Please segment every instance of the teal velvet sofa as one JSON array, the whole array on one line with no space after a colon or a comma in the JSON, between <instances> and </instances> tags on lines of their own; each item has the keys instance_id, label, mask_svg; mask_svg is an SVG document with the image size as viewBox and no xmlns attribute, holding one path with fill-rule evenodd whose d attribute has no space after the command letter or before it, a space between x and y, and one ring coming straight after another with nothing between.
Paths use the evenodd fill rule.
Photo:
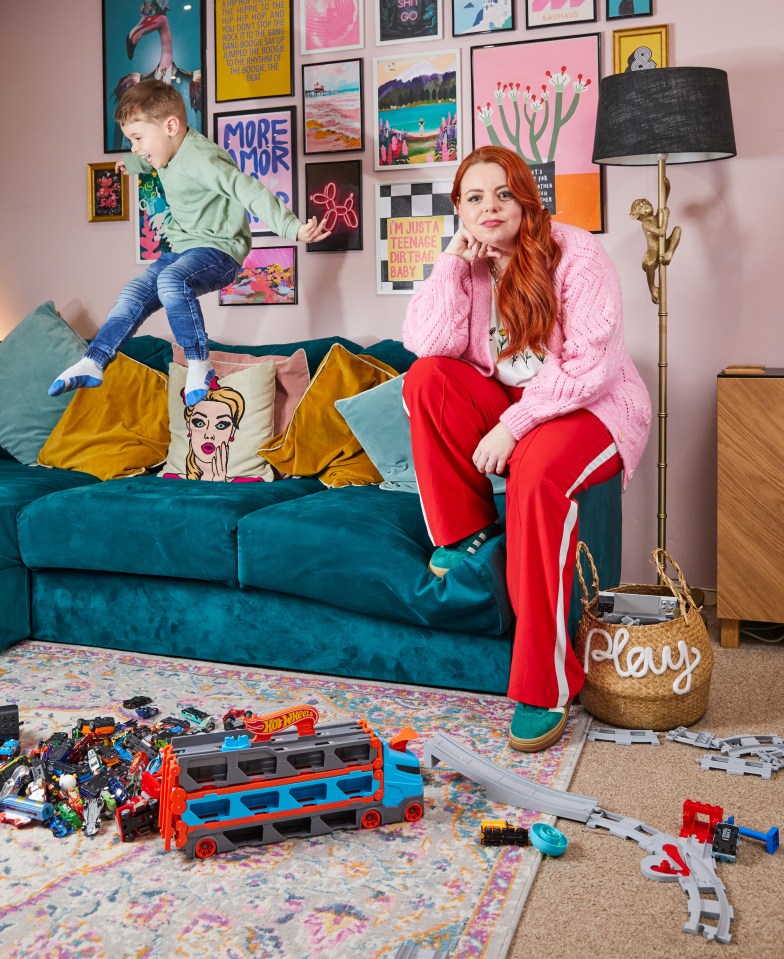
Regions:
<instances>
[{"instance_id":1,"label":"teal velvet sofa","mask_svg":"<svg viewBox=\"0 0 784 959\"><path fill-rule=\"evenodd\" d=\"M24 638L310 672L497 693L505 692L511 654L513 618L504 587L505 536L498 537L440 581L426 570L431 548L417 494L371 486L328 488L315 478L290 478L268 483L233 484L166 481L155 474L103 481L83 473L30 467L0 458L0 648ZM580 495L580 535L590 546L603 587L617 585L620 577L621 513L620 479L615 479ZM259 348L220 346L224 351L281 353L305 346L311 372L336 340L355 353L369 352L403 373L414 357L393 340L368 348L334 338ZM138 337L125 349L133 357L165 371L172 354L168 343L153 337ZM581 608L575 579L571 614L573 631ZM495 496L503 523L504 496Z\"/></svg>"}]
</instances>

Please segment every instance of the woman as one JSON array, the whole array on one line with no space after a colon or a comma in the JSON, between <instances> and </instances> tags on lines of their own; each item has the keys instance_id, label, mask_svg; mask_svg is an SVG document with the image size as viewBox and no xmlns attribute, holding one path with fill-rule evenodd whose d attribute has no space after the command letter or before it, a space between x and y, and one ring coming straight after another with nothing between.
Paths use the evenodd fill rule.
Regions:
<instances>
[{"instance_id":1,"label":"woman","mask_svg":"<svg viewBox=\"0 0 784 959\"><path fill-rule=\"evenodd\" d=\"M420 357L404 377L403 398L410 417L414 459L425 518L436 549L428 565L440 577L501 531L487 474L507 475L507 588L517 619L508 694L517 703L510 729L510 745L525 752L546 749L563 735L570 704L585 681L566 632L578 528L576 494L623 471L624 489L639 461L650 429L650 396L624 347L620 281L600 242L584 230L551 222L527 165L513 151L489 145L474 151L459 165L451 196L463 223L409 304L403 332L404 344Z\"/></svg>"}]
</instances>

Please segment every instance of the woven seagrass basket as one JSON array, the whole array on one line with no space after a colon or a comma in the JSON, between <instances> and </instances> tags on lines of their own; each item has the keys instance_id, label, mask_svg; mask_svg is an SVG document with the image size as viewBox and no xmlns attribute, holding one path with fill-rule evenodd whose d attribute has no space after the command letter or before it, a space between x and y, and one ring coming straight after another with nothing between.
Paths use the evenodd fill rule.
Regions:
<instances>
[{"instance_id":1,"label":"woven seagrass basket","mask_svg":"<svg viewBox=\"0 0 784 959\"><path fill-rule=\"evenodd\" d=\"M577 569L584 596L582 613L575 639L575 652L586 673L585 685L580 693L580 701L587 711L604 723L622 728L666 730L695 723L707 709L713 660L713 652L705 623L679 567L665 550L654 549L651 556L665 585L627 585L608 591L677 597L680 612L672 620L648 625L619 625L607 623L597 617L599 582L593 559L586 545L580 541L577 548ZM591 599L582 572L580 558L581 552L585 553L592 571L594 594ZM665 571L668 561L677 573L677 587Z\"/></svg>"}]
</instances>

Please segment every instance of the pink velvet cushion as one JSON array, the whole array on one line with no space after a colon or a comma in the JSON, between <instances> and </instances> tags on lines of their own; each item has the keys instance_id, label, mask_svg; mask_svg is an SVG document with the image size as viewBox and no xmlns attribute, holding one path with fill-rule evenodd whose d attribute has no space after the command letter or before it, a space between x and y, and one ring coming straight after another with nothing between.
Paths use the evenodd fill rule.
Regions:
<instances>
[{"instance_id":1,"label":"pink velvet cushion","mask_svg":"<svg viewBox=\"0 0 784 959\"><path fill-rule=\"evenodd\" d=\"M262 362L275 361L275 371L274 430L276 435L285 431L299 402L307 390L310 378L305 349L299 349L290 356L269 355L265 356L214 351L209 354L218 379ZM183 350L178 344L173 343L173 362L181 366L186 366Z\"/></svg>"}]
</instances>

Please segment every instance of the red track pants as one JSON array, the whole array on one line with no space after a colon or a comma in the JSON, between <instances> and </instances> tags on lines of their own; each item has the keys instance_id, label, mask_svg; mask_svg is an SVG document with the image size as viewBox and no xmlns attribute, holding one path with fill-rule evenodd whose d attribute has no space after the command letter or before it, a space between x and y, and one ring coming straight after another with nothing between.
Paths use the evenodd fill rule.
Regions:
<instances>
[{"instance_id":1,"label":"red track pants","mask_svg":"<svg viewBox=\"0 0 784 959\"><path fill-rule=\"evenodd\" d=\"M566 705L581 689L585 675L573 652L567 630L578 530L578 507L574 496L584 489L608 480L622 470L622 462L610 432L593 413L580 409L536 426L519 440L507 466L506 523L507 547L507 584L511 605L517 618L508 692L513 700L547 708ZM426 525L435 546L450 544L492 523L497 517L489 479L475 468L471 458L480 440L499 422L500 414L521 396L523 391L486 377L465 361L441 357L419 358L404 377L403 398L410 420L414 461Z\"/></svg>"}]
</instances>

